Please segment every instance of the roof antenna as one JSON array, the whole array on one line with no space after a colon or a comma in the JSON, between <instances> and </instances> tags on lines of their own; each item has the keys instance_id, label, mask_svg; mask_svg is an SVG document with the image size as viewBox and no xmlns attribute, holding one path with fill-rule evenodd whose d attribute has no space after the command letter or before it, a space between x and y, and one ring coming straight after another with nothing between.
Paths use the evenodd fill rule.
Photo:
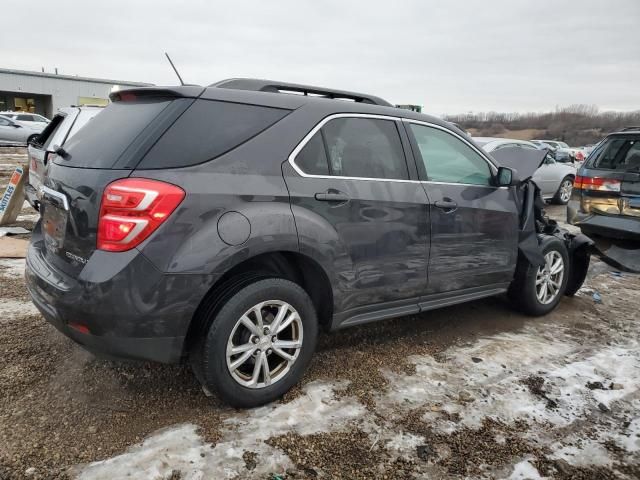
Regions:
<instances>
[{"instance_id":1,"label":"roof antenna","mask_svg":"<svg viewBox=\"0 0 640 480\"><path fill-rule=\"evenodd\" d=\"M165 52L165 55L169 62L171 66L175 72L182 86L184 86L185 85L179 73L174 64L169 56L167 52Z\"/></svg>"}]
</instances>

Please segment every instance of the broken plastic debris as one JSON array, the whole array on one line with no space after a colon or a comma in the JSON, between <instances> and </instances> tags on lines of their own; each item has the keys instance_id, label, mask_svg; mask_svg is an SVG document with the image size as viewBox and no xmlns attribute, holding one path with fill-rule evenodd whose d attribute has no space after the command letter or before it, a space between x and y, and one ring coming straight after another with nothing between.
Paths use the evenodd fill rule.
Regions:
<instances>
[{"instance_id":1,"label":"broken plastic debris","mask_svg":"<svg viewBox=\"0 0 640 480\"><path fill-rule=\"evenodd\" d=\"M595 303L601 304L602 303L602 299L599 293L598 292L594 292L592 296L593 299Z\"/></svg>"}]
</instances>

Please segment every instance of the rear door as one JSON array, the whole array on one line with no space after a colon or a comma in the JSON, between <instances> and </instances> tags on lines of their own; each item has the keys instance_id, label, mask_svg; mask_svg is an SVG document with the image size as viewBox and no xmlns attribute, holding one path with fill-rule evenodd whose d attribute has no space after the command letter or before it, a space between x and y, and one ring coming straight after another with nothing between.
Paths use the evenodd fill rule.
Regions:
<instances>
[{"instance_id":1,"label":"rear door","mask_svg":"<svg viewBox=\"0 0 640 480\"><path fill-rule=\"evenodd\" d=\"M339 114L327 118L313 129L293 153L283 169L303 253L321 252L330 264L328 268L335 274L334 305L337 314L369 305L384 304L390 308L402 304L405 299L417 299L426 289L429 229L427 197L413 170L411 175L404 152L409 150L407 138L398 119L373 115ZM417 300L413 305L413 311L417 311Z\"/></svg>"},{"instance_id":2,"label":"rear door","mask_svg":"<svg viewBox=\"0 0 640 480\"><path fill-rule=\"evenodd\" d=\"M430 201L431 243L428 294L436 294L486 288L502 288L511 281L516 264L518 236L518 213L511 189L492 186L495 168L483 154L463 138L439 126L411 121L405 121L418 165L418 170Z\"/></svg>"}]
</instances>

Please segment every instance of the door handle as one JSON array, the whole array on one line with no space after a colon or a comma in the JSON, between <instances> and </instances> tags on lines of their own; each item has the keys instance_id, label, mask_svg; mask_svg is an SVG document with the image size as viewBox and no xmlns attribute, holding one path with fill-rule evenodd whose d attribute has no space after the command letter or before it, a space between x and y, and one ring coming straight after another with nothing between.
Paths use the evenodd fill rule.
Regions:
<instances>
[{"instance_id":1,"label":"door handle","mask_svg":"<svg viewBox=\"0 0 640 480\"><path fill-rule=\"evenodd\" d=\"M440 200L435 202L435 206L440 209L444 210L444 213L450 213L454 212L457 208L457 203L453 201L447 200Z\"/></svg>"},{"instance_id":2,"label":"door handle","mask_svg":"<svg viewBox=\"0 0 640 480\"><path fill-rule=\"evenodd\" d=\"M314 198L318 201L337 203L345 203L349 201L349 196L341 192L325 192L321 193L315 193Z\"/></svg>"}]
</instances>

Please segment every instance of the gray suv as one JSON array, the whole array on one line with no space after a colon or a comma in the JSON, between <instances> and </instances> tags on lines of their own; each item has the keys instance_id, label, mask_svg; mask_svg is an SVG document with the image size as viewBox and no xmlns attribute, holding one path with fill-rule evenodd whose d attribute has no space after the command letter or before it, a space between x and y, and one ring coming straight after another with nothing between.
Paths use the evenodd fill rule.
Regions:
<instances>
[{"instance_id":1,"label":"gray suv","mask_svg":"<svg viewBox=\"0 0 640 480\"><path fill-rule=\"evenodd\" d=\"M380 98L351 92L249 79L233 79L206 88L193 86L143 88L112 93L112 103L50 156L47 175L39 193L42 216L32 235L25 277L33 301L48 321L87 349L112 356L174 363L187 358L200 381L232 405L250 407L277 399L300 379L313 354L319 329L331 330L420 312L507 292L516 306L530 315L541 315L553 310L563 295L575 292L583 280L589 257L575 238L558 235L533 209L533 193L525 195L512 170L501 166L455 126L430 116L396 108Z\"/></svg>"}]
</instances>

